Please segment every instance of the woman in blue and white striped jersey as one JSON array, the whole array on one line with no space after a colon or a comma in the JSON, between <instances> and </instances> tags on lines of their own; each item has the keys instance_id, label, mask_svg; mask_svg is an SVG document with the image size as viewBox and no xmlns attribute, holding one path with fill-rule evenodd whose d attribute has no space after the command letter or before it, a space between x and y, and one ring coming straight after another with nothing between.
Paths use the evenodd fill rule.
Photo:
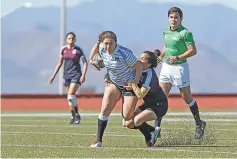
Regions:
<instances>
[{"instance_id":1,"label":"woman in blue and white striped jersey","mask_svg":"<svg viewBox=\"0 0 237 159\"><path fill-rule=\"evenodd\" d=\"M128 90L124 88L129 80L134 80L138 83L142 73L143 69L141 64L134 55L131 50L118 44L117 42L117 38L115 33L111 31L105 31L100 34L99 38L99 42L95 44L91 52L90 59L90 63L93 64L93 58L95 54L99 52L99 53L103 60L105 68L107 69L106 79L105 82L106 82L103 99L98 121L98 125L97 140L90 147L102 147L102 139L104 131L107 125L108 117L118 101L119 101L121 95L123 96L122 115L125 120L129 120L132 119L134 110L138 99L133 91L134 90Z\"/></svg>"}]
</instances>

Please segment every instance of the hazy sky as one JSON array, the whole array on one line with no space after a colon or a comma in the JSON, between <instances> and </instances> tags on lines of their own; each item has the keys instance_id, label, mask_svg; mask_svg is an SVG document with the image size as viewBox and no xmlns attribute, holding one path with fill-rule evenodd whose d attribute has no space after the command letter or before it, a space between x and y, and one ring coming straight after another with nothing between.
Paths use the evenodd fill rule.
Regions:
<instances>
[{"instance_id":1,"label":"hazy sky","mask_svg":"<svg viewBox=\"0 0 237 159\"><path fill-rule=\"evenodd\" d=\"M20 7L26 4L26 6L31 7L38 7L54 5L55 6L60 6L62 1L63 0L1 0L1 17L10 13L15 9ZM218 3L226 6L231 7L237 10L237 0L142 0L140 1L149 2L149 1L162 3L167 2L179 2L193 4L205 4ZM86 1L94 1L92 0L67 0L67 5L70 6L76 5L80 3L82 3Z\"/></svg>"}]
</instances>

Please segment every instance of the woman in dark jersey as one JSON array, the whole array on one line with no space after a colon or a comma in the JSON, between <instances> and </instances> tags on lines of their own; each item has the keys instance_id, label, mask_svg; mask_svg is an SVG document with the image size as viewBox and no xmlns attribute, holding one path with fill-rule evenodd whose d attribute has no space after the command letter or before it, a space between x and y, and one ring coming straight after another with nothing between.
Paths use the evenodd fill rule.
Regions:
<instances>
[{"instance_id":1,"label":"woman in dark jersey","mask_svg":"<svg viewBox=\"0 0 237 159\"><path fill-rule=\"evenodd\" d=\"M85 82L85 77L87 70L88 64L83 51L81 48L75 45L76 40L76 36L73 32L69 32L66 36L67 45L61 48L61 55L57 65L53 74L50 78L48 82L50 84L52 83L56 75L63 64L64 62L64 72L63 76L64 80L64 85L66 89L67 93L67 98L68 102L71 112L72 116L70 122L69 120L69 124L79 124L81 119L79 114L78 111L78 106L76 97L76 93L80 85ZM83 62L83 72L81 71L80 60L81 58Z\"/></svg>"},{"instance_id":2,"label":"woman in dark jersey","mask_svg":"<svg viewBox=\"0 0 237 159\"><path fill-rule=\"evenodd\" d=\"M138 128L145 137L145 140L148 147L152 147L155 143L159 134L159 130L157 130L152 126L147 124L146 122L149 121L156 120L161 118L167 113L168 107L168 101L166 96L159 85L159 81L156 73L154 69L157 65L157 58L155 54L153 52L149 51L144 51L140 56L139 60L143 66L144 69L140 80L138 84L137 85L135 81L128 81L128 86L124 86L128 89L132 88L137 97L144 100L144 102L135 110L134 117L133 119L125 122L125 125L129 128L134 128L134 127Z\"/></svg>"}]
</instances>

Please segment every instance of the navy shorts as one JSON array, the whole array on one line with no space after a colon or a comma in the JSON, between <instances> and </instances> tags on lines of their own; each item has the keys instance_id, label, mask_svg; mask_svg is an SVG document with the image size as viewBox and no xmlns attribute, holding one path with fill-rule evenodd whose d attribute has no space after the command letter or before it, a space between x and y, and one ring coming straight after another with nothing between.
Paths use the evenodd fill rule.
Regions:
<instances>
[{"instance_id":1,"label":"navy shorts","mask_svg":"<svg viewBox=\"0 0 237 159\"><path fill-rule=\"evenodd\" d=\"M81 76L80 74L80 76L76 76L69 78L64 78L64 86L66 87L70 85L70 83L73 83L80 84L80 80L79 82Z\"/></svg>"},{"instance_id":2,"label":"navy shorts","mask_svg":"<svg viewBox=\"0 0 237 159\"><path fill-rule=\"evenodd\" d=\"M116 85L115 83L115 85L119 90L122 96L136 96L136 95L133 90L128 90L122 86Z\"/></svg>"},{"instance_id":3,"label":"navy shorts","mask_svg":"<svg viewBox=\"0 0 237 159\"><path fill-rule=\"evenodd\" d=\"M112 82L112 80L110 80L110 79L107 73L106 73L104 78L109 80L110 82L111 83L115 85L118 89L120 92L122 96L136 96L136 95L133 90L128 90L122 86L117 85L116 83Z\"/></svg>"},{"instance_id":4,"label":"navy shorts","mask_svg":"<svg viewBox=\"0 0 237 159\"><path fill-rule=\"evenodd\" d=\"M151 104L153 103L147 103L145 102L141 104L138 108L143 111L144 110L149 109L153 110L153 111L156 115L158 120L159 119L161 118L167 113L168 109L168 101L161 101L159 102Z\"/></svg>"}]
</instances>

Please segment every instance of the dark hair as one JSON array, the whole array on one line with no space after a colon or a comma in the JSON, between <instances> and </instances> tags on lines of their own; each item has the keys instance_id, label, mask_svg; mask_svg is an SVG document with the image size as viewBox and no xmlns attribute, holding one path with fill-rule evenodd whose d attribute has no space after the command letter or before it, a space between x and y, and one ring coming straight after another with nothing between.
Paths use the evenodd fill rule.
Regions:
<instances>
[{"instance_id":1,"label":"dark hair","mask_svg":"<svg viewBox=\"0 0 237 159\"><path fill-rule=\"evenodd\" d=\"M176 12L177 12L182 20L183 16L183 13L181 9L177 7L173 7L169 9L168 14L168 18L170 14Z\"/></svg>"},{"instance_id":2,"label":"dark hair","mask_svg":"<svg viewBox=\"0 0 237 159\"><path fill-rule=\"evenodd\" d=\"M154 52L154 54L158 57L159 57L161 53L159 49L155 49Z\"/></svg>"},{"instance_id":3,"label":"dark hair","mask_svg":"<svg viewBox=\"0 0 237 159\"><path fill-rule=\"evenodd\" d=\"M150 68L158 67L157 66L157 58L154 52L150 51L145 51L142 53L146 53L149 57L148 58L148 63L152 64L151 65Z\"/></svg>"},{"instance_id":4,"label":"dark hair","mask_svg":"<svg viewBox=\"0 0 237 159\"><path fill-rule=\"evenodd\" d=\"M104 31L103 31L99 33L98 40L99 42L103 42L100 40L102 39L101 36L103 35Z\"/></svg>"},{"instance_id":5,"label":"dark hair","mask_svg":"<svg viewBox=\"0 0 237 159\"><path fill-rule=\"evenodd\" d=\"M117 37L115 33L111 31L104 31L100 33L99 36L99 41L102 42L103 42L105 38L112 38L117 44Z\"/></svg>"},{"instance_id":6,"label":"dark hair","mask_svg":"<svg viewBox=\"0 0 237 159\"><path fill-rule=\"evenodd\" d=\"M73 36L76 40L76 36L74 32L70 32L66 34L66 38L71 34L72 36L73 34Z\"/></svg>"}]
</instances>

